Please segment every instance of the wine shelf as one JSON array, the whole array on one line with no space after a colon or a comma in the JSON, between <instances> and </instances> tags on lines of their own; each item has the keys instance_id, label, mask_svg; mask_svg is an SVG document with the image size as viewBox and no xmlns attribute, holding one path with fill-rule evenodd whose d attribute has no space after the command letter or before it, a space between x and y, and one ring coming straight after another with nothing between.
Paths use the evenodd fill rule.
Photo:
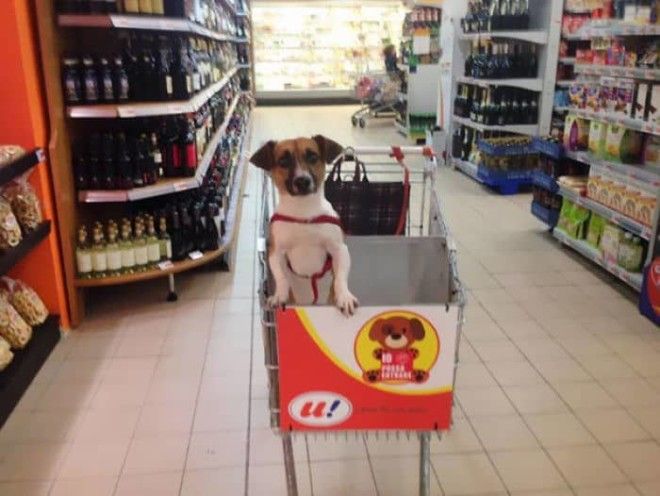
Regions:
<instances>
[{"instance_id":1,"label":"wine shelf","mask_svg":"<svg viewBox=\"0 0 660 496\"><path fill-rule=\"evenodd\" d=\"M562 64L569 65L576 64L576 58L574 57L560 57L559 60Z\"/></svg>"},{"instance_id":2,"label":"wine shelf","mask_svg":"<svg viewBox=\"0 0 660 496\"><path fill-rule=\"evenodd\" d=\"M205 265L219 258L229 251L236 240L237 228L239 224L245 180L247 173L248 152L251 133L251 122L247 122L245 134L243 138L230 193L229 207L227 213L227 219L225 235L220 239L220 247L216 250L207 252L201 257L194 260L188 259L172 263L170 267L163 269L156 269L138 273L113 277L107 277L95 279L75 279L75 285L80 288L103 287L120 285L156 279L188 271Z\"/></svg>"},{"instance_id":3,"label":"wine shelf","mask_svg":"<svg viewBox=\"0 0 660 496\"><path fill-rule=\"evenodd\" d=\"M45 155L42 149L37 148L19 157L12 162L0 168L0 185L5 184L14 179L22 175L45 159Z\"/></svg>"},{"instance_id":4,"label":"wine shelf","mask_svg":"<svg viewBox=\"0 0 660 496\"><path fill-rule=\"evenodd\" d=\"M543 90L543 81L538 78L517 78L495 79L483 79L468 77L458 77L457 82L465 84L468 84L486 88L494 86L501 86L525 89L527 90L539 92Z\"/></svg>"},{"instance_id":5,"label":"wine shelf","mask_svg":"<svg viewBox=\"0 0 660 496\"><path fill-rule=\"evenodd\" d=\"M595 112L590 110L568 107L567 110L583 118L591 120L597 120L608 123L615 124L634 130L660 136L660 124L655 124L636 120L618 115L601 112Z\"/></svg>"},{"instance_id":6,"label":"wine shelf","mask_svg":"<svg viewBox=\"0 0 660 496\"><path fill-rule=\"evenodd\" d=\"M211 85L186 101L158 102L153 102L118 104L80 105L67 107L67 115L72 118L129 118L174 115L193 113L203 106L208 100L225 86L238 71L238 67L234 67L219 81Z\"/></svg>"},{"instance_id":7,"label":"wine shelf","mask_svg":"<svg viewBox=\"0 0 660 496\"><path fill-rule=\"evenodd\" d=\"M589 198L582 196L574 190L560 186L559 193L565 198L591 211L604 218L610 222L617 225L630 232L646 240L650 240L653 235L652 229L612 209Z\"/></svg>"},{"instance_id":8,"label":"wine shelf","mask_svg":"<svg viewBox=\"0 0 660 496\"><path fill-rule=\"evenodd\" d=\"M538 30L509 30L507 31L497 31L473 33L459 33L459 39L464 40L503 38L520 40L545 45L548 41L548 34L546 31Z\"/></svg>"},{"instance_id":9,"label":"wine shelf","mask_svg":"<svg viewBox=\"0 0 660 496\"><path fill-rule=\"evenodd\" d=\"M176 178L160 180L157 184L130 190L88 190L79 192L78 199L80 203L107 203L130 202L181 192L197 188L202 184L212 160L215 152L234 112L239 100L244 94L239 94L234 99L226 115L223 123L210 141L194 176L189 178Z\"/></svg>"},{"instance_id":10,"label":"wine shelf","mask_svg":"<svg viewBox=\"0 0 660 496\"><path fill-rule=\"evenodd\" d=\"M594 169L599 169L604 172L613 172L628 178L660 188L660 168L649 166L626 164L600 159L587 152L575 152L571 154L570 158L589 165Z\"/></svg>"},{"instance_id":11,"label":"wine shelf","mask_svg":"<svg viewBox=\"0 0 660 496\"><path fill-rule=\"evenodd\" d=\"M598 249L594 248L585 241L574 239L560 229L555 228L553 232L554 237L564 244L570 247L588 259L600 266L619 279L627 284L638 292L641 291L643 276L641 273L631 273L613 263L606 261Z\"/></svg>"},{"instance_id":12,"label":"wine shelf","mask_svg":"<svg viewBox=\"0 0 660 496\"><path fill-rule=\"evenodd\" d=\"M476 123L469 119L460 117L454 115L452 118L456 122L462 125L481 131L500 131L534 136L539 134L539 125L517 125L493 126Z\"/></svg>"},{"instance_id":13,"label":"wine shelf","mask_svg":"<svg viewBox=\"0 0 660 496\"><path fill-rule=\"evenodd\" d=\"M43 324L34 328L32 338L23 350L13 350L14 356L12 361L0 374L0 428L3 425L33 380L60 339L59 316L50 316Z\"/></svg>"},{"instance_id":14,"label":"wine shelf","mask_svg":"<svg viewBox=\"0 0 660 496\"><path fill-rule=\"evenodd\" d=\"M0 275L3 275L10 271L13 267L29 253L42 241L48 237L51 229L51 221L43 221L34 231L24 234L23 238L19 245L4 252L0 257Z\"/></svg>"},{"instance_id":15,"label":"wine shelf","mask_svg":"<svg viewBox=\"0 0 660 496\"><path fill-rule=\"evenodd\" d=\"M656 69L652 69L612 66L607 66L588 64L575 64L575 71L576 73L594 76L608 76L634 78L637 79L653 81L660 81L660 70Z\"/></svg>"},{"instance_id":16,"label":"wine shelf","mask_svg":"<svg viewBox=\"0 0 660 496\"><path fill-rule=\"evenodd\" d=\"M217 32L206 28L194 22L181 18L139 15L113 14L62 14L57 16L58 26L65 27L96 28L111 29L130 29L172 32L189 33L220 41L247 42L247 39Z\"/></svg>"}]
</instances>

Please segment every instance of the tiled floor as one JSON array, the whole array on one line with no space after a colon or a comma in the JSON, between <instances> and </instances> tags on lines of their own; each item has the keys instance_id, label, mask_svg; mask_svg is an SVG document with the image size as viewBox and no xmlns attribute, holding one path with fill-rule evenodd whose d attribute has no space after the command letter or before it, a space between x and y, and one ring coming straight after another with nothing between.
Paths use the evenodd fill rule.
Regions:
<instances>
[{"instance_id":1,"label":"tiled floor","mask_svg":"<svg viewBox=\"0 0 660 496\"><path fill-rule=\"evenodd\" d=\"M530 215L528 195L506 198L491 194L457 172L444 170L439 181L447 219L459 246L461 276L470 291L459 370L454 430L433 446L433 495L660 496L660 333L637 313L632 294L554 241ZM60 344L0 434L0 495L147 496L193 495L214 496L277 496L286 494L280 443L268 428L266 379L255 295L255 235L259 201L257 171L252 171L245 201L235 272L230 274L207 271L178 278L180 301L175 305L164 303L164 282L95 293L92 313L84 325ZM310 439L295 442L301 496L413 496L417 486L416 443L407 441ZM371 123L368 130L354 130L349 123L349 107L258 109L255 115L254 147L267 138L322 132L346 144L385 144L402 142L387 123Z\"/></svg>"}]
</instances>

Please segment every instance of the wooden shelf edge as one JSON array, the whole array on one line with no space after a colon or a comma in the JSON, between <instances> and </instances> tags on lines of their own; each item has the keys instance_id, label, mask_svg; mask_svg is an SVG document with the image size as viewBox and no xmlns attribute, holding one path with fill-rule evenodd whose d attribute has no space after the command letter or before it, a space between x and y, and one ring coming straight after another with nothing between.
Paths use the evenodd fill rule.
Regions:
<instances>
[{"instance_id":1,"label":"wooden shelf edge","mask_svg":"<svg viewBox=\"0 0 660 496\"><path fill-rule=\"evenodd\" d=\"M39 225L34 231L25 234L20 244L13 248L8 250L0 256L0 275L3 275L10 271L13 267L27 255L38 245L47 238L51 230L51 220L46 220Z\"/></svg>"},{"instance_id":2,"label":"wooden shelf edge","mask_svg":"<svg viewBox=\"0 0 660 496\"><path fill-rule=\"evenodd\" d=\"M45 155L42 149L38 148L24 154L8 164L0 168L0 185L3 185L20 176L44 160Z\"/></svg>"},{"instance_id":3,"label":"wooden shelf edge","mask_svg":"<svg viewBox=\"0 0 660 496\"><path fill-rule=\"evenodd\" d=\"M140 273L97 279L75 279L75 286L81 288L103 287L114 286L150 280L156 279L188 271L207 264L219 258L230 249L236 236L236 224L239 220L240 208L240 202L244 188L247 169L246 165L247 157L243 155L244 147L249 146L250 130L251 123L248 123L237 167L235 182L232 191L231 208L234 212L232 224L222 240L222 244L218 250L205 253L202 257L196 260L187 259L179 262L173 262L173 266L164 270L152 270Z\"/></svg>"}]
</instances>

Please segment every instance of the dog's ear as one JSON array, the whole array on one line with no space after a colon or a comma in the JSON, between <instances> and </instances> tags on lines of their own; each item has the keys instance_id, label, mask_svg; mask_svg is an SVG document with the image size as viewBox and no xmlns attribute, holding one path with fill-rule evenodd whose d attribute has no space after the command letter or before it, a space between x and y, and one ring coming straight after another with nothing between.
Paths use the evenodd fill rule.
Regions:
<instances>
[{"instance_id":1,"label":"dog's ear","mask_svg":"<svg viewBox=\"0 0 660 496\"><path fill-rule=\"evenodd\" d=\"M422 323L419 319L413 318L410 321L410 325L412 332L414 338L418 341L422 340L425 336L425 332L424 327Z\"/></svg>"},{"instance_id":2,"label":"dog's ear","mask_svg":"<svg viewBox=\"0 0 660 496\"><path fill-rule=\"evenodd\" d=\"M343 147L334 141L321 135L317 135L312 138L317 144L319 148L321 155L325 161L326 164L331 164L343 151Z\"/></svg>"},{"instance_id":3,"label":"dog's ear","mask_svg":"<svg viewBox=\"0 0 660 496\"><path fill-rule=\"evenodd\" d=\"M267 171L270 171L274 165L275 158L274 153L276 142L271 140L264 144L259 150L254 153L249 161L258 167Z\"/></svg>"},{"instance_id":4,"label":"dog's ear","mask_svg":"<svg viewBox=\"0 0 660 496\"><path fill-rule=\"evenodd\" d=\"M369 333L369 338L373 341L379 341L379 339L382 333L382 327L385 321L382 319L378 319L372 326Z\"/></svg>"}]
</instances>

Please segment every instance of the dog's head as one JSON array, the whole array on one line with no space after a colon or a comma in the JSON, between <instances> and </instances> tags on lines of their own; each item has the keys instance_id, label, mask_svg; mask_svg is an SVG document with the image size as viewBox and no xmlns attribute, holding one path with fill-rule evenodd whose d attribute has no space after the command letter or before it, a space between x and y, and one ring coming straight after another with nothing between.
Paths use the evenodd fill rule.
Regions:
<instances>
[{"instance_id":1,"label":"dog's head","mask_svg":"<svg viewBox=\"0 0 660 496\"><path fill-rule=\"evenodd\" d=\"M251 157L250 161L257 166L269 172L280 194L288 194L292 196L303 196L316 193L324 182L326 164L331 163L342 153L343 148L338 143L319 135L312 138L302 138L280 141L269 141L264 145Z\"/></svg>"},{"instance_id":2,"label":"dog's head","mask_svg":"<svg viewBox=\"0 0 660 496\"><path fill-rule=\"evenodd\" d=\"M424 339L425 335L424 327L421 321L415 318L410 319L403 317L393 317L385 319L378 319L370 329L369 336L371 340L379 342L384 348L394 350L401 350L409 348L414 342Z\"/></svg>"}]
</instances>

